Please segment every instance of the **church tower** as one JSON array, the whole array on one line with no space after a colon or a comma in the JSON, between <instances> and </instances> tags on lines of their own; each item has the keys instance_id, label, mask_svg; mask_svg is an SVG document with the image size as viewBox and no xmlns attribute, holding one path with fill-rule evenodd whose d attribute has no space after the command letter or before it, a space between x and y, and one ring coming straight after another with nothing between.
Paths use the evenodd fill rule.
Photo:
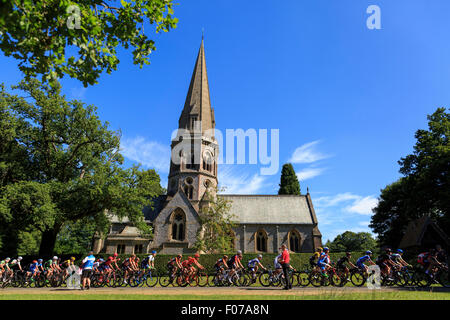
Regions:
<instances>
[{"instance_id":1,"label":"church tower","mask_svg":"<svg viewBox=\"0 0 450 320\"><path fill-rule=\"evenodd\" d=\"M204 45L203 37L193 72L184 106L179 121L177 136L171 142L172 157L168 181L168 196L173 196L179 191L184 192L196 210L199 210L200 203L208 189L212 192L217 185L217 163L219 148L216 140L214 136L215 122L214 117L214 112L211 106L206 64Z\"/></svg>"}]
</instances>

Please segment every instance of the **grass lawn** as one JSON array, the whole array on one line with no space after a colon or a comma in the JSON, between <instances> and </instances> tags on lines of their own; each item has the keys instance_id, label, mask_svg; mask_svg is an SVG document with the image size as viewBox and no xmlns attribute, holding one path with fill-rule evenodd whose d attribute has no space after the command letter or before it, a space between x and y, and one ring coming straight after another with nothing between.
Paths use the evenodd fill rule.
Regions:
<instances>
[{"instance_id":1,"label":"grass lawn","mask_svg":"<svg viewBox=\"0 0 450 320\"><path fill-rule=\"evenodd\" d=\"M401 291L395 292L382 292L354 293L332 293L306 294L302 292L288 295L279 294L275 295L223 295L219 294L203 295L167 294L121 294L108 294L96 293L92 292L60 293L45 293L39 294L31 293L22 294L1 292L0 296L0 300L450 300L450 293L436 292Z\"/></svg>"}]
</instances>

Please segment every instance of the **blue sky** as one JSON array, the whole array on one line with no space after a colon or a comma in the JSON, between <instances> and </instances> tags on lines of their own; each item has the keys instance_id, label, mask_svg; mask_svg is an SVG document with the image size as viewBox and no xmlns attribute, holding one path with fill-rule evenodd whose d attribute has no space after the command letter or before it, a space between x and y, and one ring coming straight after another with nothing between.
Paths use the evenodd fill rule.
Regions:
<instances>
[{"instance_id":1,"label":"blue sky","mask_svg":"<svg viewBox=\"0 0 450 320\"><path fill-rule=\"evenodd\" d=\"M178 27L171 32L155 36L157 51L152 54L151 65L140 69L132 64L130 52L120 50L118 71L101 77L99 84L85 89L78 81L66 78L62 82L67 97L98 106L101 117L123 133L123 146L128 165L135 162L158 170L165 186L167 179L170 134L176 127L184 102L201 38L201 29L205 29L205 46L211 97L218 129L280 129L280 165L291 160L300 178L302 193L309 187L318 216L324 241L346 230L367 231L371 213L381 188L399 178L397 161L412 151L415 130L426 127L426 116L441 106L449 106L450 44L448 40L450 4L449 0L370 0L357 0L225 1L179 1L174 14L180 21ZM261 176L260 165L224 165L219 168L219 181L233 193L275 194L278 189L279 175ZM1 80L8 85L16 83L22 78L15 60L0 55ZM381 8L381 30L370 30L366 27L367 7L374 4Z\"/></svg>"}]
</instances>

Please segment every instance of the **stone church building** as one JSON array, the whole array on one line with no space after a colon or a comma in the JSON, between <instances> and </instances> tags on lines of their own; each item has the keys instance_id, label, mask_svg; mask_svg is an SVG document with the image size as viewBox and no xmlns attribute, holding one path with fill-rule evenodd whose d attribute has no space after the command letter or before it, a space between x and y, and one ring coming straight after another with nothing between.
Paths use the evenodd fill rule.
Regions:
<instances>
[{"instance_id":1,"label":"stone church building","mask_svg":"<svg viewBox=\"0 0 450 320\"><path fill-rule=\"evenodd\" d=\"M192 253L199 226L199 213L202 207L209 204L205 199L207 189L214 190L218 183L217 177L219 146L214 137L215 120L214 111L211 106L205 56L204 44L202 40L190 83L186 101L179 120L178 133L171 143L172 157L168 182L167 194L154 199L153 209L148 208L144 209L145 220L152 226L154 235L151 240L140 237L137 229L126 220L119 221L116 217L112 217L112 224L109 235L103 240L98 238L94 243L94 251L110 253L147 253L154 250L164 254ZM236 250L241 250L245 253L262 252L275 253L284 242L292 252L312 252L321 245L321 235L309 191L306 195L218 195L230 201L232 214L237 218L237 225L234 229L234 246Z\"/></svg>"}]
</instances>

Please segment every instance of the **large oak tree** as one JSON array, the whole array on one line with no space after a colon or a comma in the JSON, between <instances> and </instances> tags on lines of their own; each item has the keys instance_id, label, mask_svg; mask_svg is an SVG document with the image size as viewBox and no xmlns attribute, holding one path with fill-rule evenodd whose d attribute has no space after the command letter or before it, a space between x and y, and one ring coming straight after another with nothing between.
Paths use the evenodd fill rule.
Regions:
<instances>
[{"instance_id":1,"label":"large oak tree","mask_svg":"<svg viewBox=\"0 0 450 320\"><path fill-rule=\"evenodd\" d=\"M100 230L104 230L108 223L107 215L110 211L120 217L127 217L146 235L150 235L151 231L144 221L142 210L145 205L151 205L151 198L162 193L159 176L154 170L142 170L136 166L129 168L123 168L123 158L120 152L120 133L109 129L108 123L102 123L97 115L95 106L87 106L79 101L67 101L61 93L59 86L48 86L34 79L22 82L14 89L19 89L23 94L9 94L2 85L0 91L0 235L10 244L17 243L18 230L27 231L38 230L42 236L40 244L40 255L52 255L58 233L67 222L74 222L88 218L96 223Z\"/></svg>"}]
</instances>

